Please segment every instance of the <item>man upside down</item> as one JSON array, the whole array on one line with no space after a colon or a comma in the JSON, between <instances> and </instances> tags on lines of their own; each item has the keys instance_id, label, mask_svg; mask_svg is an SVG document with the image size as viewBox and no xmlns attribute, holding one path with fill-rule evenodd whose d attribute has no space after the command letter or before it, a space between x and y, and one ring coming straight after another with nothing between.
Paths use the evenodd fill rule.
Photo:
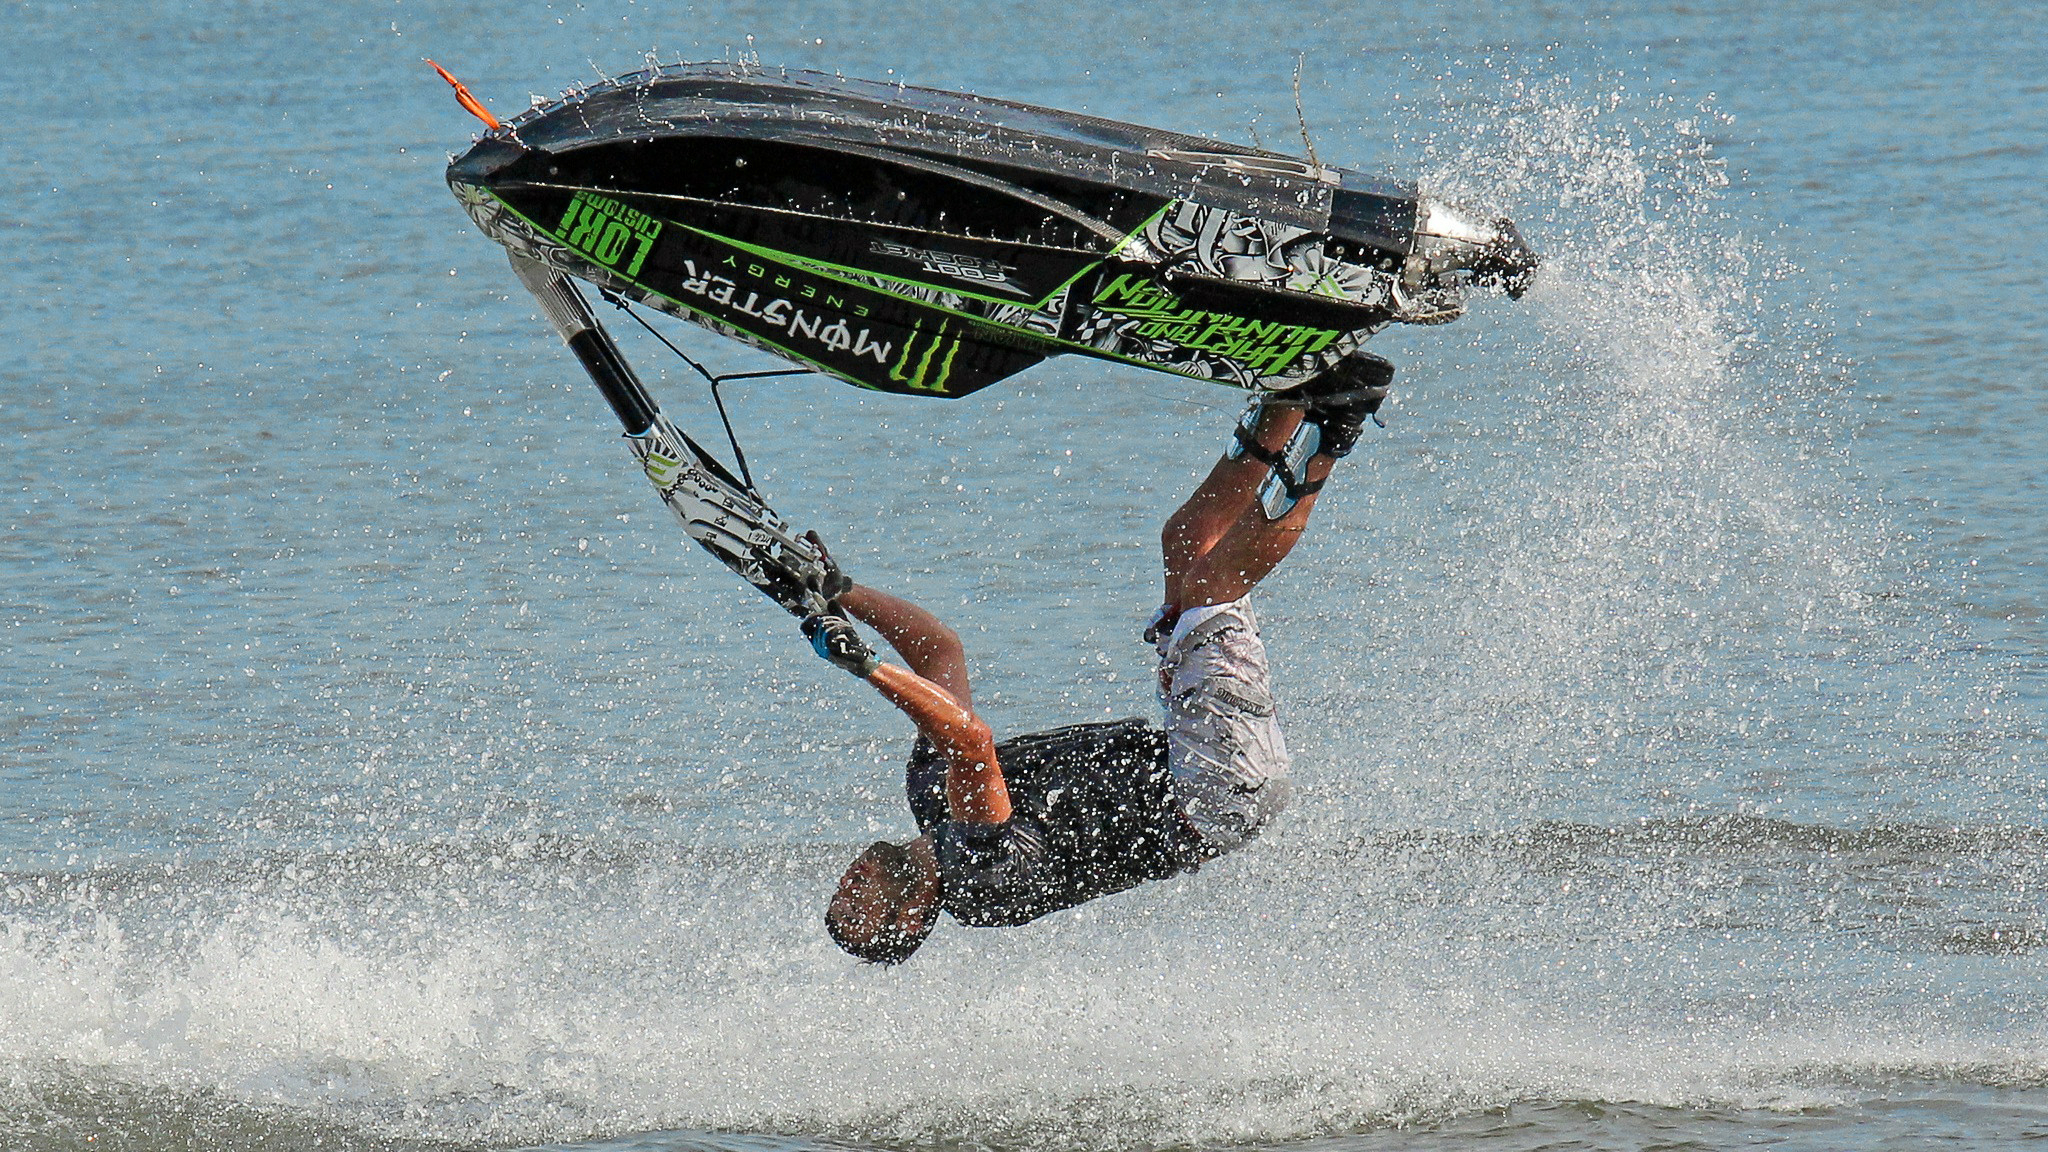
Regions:
<instances>
[{"instance_id":1,"label":"man upside down","mask_svg":"<svg viewBox=\"0 0 2048 1152\"><path fill-rule=\"evenodd\" d=\"M965 926L1010 926L1196 867L1257 835L1286 806L1292 787L1264 650L1248 595L1294 549L1334 461L1348 453L1387 390L1393 367L1361 353L1307 386L1262 397L1247 411L1226 454L1162 529L1165 600L1146 636L1157 645L1163 729L1135 720L1082 724L998 742L973 710L964 652L956 633L929 612L899 597L853 582L828 565L826 597L840 611L809 617L804 628L820 655L870 683L916 725L919 735L907 768L907 799L920 834L905 843L876 842L845 871L826 912L826 928L839 947L863 960L894 965L914 954L945 911ZM904 665L879 662L850 621L867 623L896 651Z\"/></svg>"}]
</instances>

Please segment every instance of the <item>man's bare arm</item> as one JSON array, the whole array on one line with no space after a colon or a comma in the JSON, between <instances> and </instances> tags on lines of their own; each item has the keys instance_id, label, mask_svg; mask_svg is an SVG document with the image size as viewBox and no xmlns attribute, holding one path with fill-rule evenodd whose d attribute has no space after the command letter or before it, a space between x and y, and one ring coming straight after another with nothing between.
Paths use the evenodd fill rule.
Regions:
<instances>
[{"instance_id":1,"label":"man's bare arm","mask_svg":"<svg viewBox=\"0 0 2048 1152\"><path fill-rule=\"evenodd\" d=\"M901 656L912 672L944 689L962 705L972 708L964 650L956 632L927 610L899 597L856 583L839 597L840 604L853 616L876 630Z\"/></svg>"},{"instance_id":2,"label":"man's bare arm","mask_svg":"<svg viewBox=\"0 0 2048 1152\"><path fill-rule=\"evenodd\" d=\"M947 762L945 793L950 817L963 822L1000 824L1011 818L1011 806L989 727L973 713L964 650L956 633L930 612L905 599L851 581L842 574L815 532L808 537L827 561L830 588L819 590L848 614L869 624L901 655L910 668L881 663L848 621L837 615L812 616L804 621L804 630L819 655L874 685L883 696L907 715Z\"/></svg>"},{"instance_id":3,"label":"man's bare arm","mask_svg":"<svg viewBox=\"0 0 2048 1152\"><path fill-rule=\"evenodd\" d=\"M996 759L992 732L983 721L941 686L905 668L885 663L878 665L867 678L884 697L905 713L948 762L944 793L951 818L968 823L1003 823L1011 817L1011 806L1004 778Z\"/></svg>"},{"instance_id":4,"label":"man's bare arm","mask_svg":"<svg viewBox=\"0 0 2048 1152\"><path fill-rule=\"evenodd\" d=\"M803 628L818 655L874 685L883 696L905 713L947 761L946 798L951 818L970 823L1003 823L1011 817L1011 807L1005 782L995 755L992 732L970 708L943 687L905 668L880 662L849 620L837 615L819 615L806 618Z\"/></svg>"}]
</instances>

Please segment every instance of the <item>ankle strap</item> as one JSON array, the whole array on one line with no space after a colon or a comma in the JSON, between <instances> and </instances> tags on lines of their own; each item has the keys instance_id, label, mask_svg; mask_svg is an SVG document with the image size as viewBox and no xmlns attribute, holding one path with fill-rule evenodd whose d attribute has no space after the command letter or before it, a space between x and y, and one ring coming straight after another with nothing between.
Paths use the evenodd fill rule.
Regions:
<instances>
[{"instance_id":1,"label":"ankle strap","mask_svg":"<svg viewBox=\"0 0 2048 1152\"><path fill-rule=\"evenodd\" d=\"M1326 484L1326 480L1309 481L1296 479L1291 473L1283 468L1276 468L1274 474L1290 500L1297 502L1322 490Z\"/></svg>"},{"instance_id":2,"label":"ankle strap","mask_svg":"<svg viewBox=\"0 0 2048 1152\"><path fill-rule=\"evenodd\" d=\"M1268 449L1258 443L1254 435L1241 424L1233 427L1233 435L1240 449L1239 455L1249 457L1272 468L1282 468L1284 458L1280 452Z\"/></svg>"}]
</instances>

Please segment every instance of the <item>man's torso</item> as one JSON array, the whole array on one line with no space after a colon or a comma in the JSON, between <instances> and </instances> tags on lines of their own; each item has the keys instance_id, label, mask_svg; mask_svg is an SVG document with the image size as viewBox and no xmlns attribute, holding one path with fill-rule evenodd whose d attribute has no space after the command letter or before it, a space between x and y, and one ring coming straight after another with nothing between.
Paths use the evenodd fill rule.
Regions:
<instances>
[{"instance_id":1,"label":"man's torso","mask_svg":"<svg viewBox=\"0 0 2048 1152\"><path fill-rule=\"evenodd\" d=\"M1199 836L1187 822L1173 794L1165 733L1138 719L1071 726L1007 740L996 747L1013 809L1012 820L1000 825L965 824L948 818L944 796L944 760L921 738L908 766L906 784L911 808L921 831L933 836L939 860L946 910L970 926L1013 925L1190 868L1202 857Z\"/></svg>"}]
</instances>

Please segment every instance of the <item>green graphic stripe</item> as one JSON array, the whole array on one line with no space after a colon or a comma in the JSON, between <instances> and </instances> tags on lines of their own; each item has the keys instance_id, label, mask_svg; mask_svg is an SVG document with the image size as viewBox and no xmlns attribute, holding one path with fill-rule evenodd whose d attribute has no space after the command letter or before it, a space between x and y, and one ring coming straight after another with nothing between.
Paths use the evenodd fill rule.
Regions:
<instances>
[{"instance_id":1,"label":"green graphic stripe","mask_svg":"<svg viewBox=\"0 0 2048 1152\"><path fill-rule=\"evenodd\" d=\"M977 328L995 329L1023 337L1036 344L1075 348L1080 346L1053 336L933 302L896 295L863 281L840 274L838 266L731 239L716 233L686 225L677 225L688 231L735 247L786 268L845 284L948 317L956 318L966 323L971 331ZM1097 262L1083 269L1061 286L1064 288L1101 263ZM881 277L897 282L917 284L921 282L891 277ZM1014 299L993 302L1025 307ZM845 269L861 276L875 275L864 271ZM935 289L950 292L950 288Z\"/></svg>"},{"instance_id":2,"label":"green graphic stripe","mask_svg":"<svg viewBox=\"0 0 2048 1152\"><path fill-rule=\"evenodd\" d=\"M968 322L969 331L980 325L1012 331L1037 343L1065 349L1090 357L1173 374L1227 384L1164 364L1114 352L993 321L987 318L926 301L906 300L913 305ZM873 385L850 376L748 328L652 288L635 279L607 269L608 274L616 275L652 295L668 301L687 313L746 332L762 345L789 359L820 373L869 390L880 390ZM771 249L734 240L709 231L679 224L683 228L719 242L728 244L794 270L809 272L812 262ZM485 192L508 212L539 232L561 241L560 237L493 193ZM1171 203L1156 212L1119 242L1119 248L1170 209ZM1060 286L1063 290L1100 265L1099 261L1084 268ZM950 375L952 355L948 354L941 369L941 379ZM875 289L858 281L844 281L854 287ZM832 279L844 279L827 271L818 271L819 275ZM906 359L915 343L914 335L904 350ZM1058 294L1058 288L1047 299ZM1012 304L1016 301L994 301Z\"/></svg>"},{"instance_id":3,"label":"green graphic stripe","mask_svg":"<svg viewBox=\"0 0 2048 1152\"><path fill-rule=\"evenodd\" d=\"M764 346L789 359L806 366L822 374L871 390L880 390L871 385L830 367L806 355L733 322L651 288L637 280L607 269L608 274L618 276L649 294L669 301L685 311L717 324L730 326L746 332ZM508 212L543 234L560 240L559 235L541 225L493 193L485 191Z\"/></svg>"},{"instance_id":4,"label":"green graphic stripe","mask_svg":"<svg viewBox=\"0 0 2048 1152\"><path fill-rule=\"evenodd\" d=\"M732 246L759 257L864 287L874 288L861 280L848 277L865 277L910 285L999 304L1035 310L1042 308L1061 291L1102 264L1099 260L1086 265L1036 303L1013 297L999 297L972 291L955 284L938 284L913 278L837 264L742 241L686 224L680 224L685 229ZM968 313L953 312L954 314L985 320ZM935 308L945 308L941 305L929 304Z\"/></svg>"},{"instance_id":5,"label":"green graphic stripe","mask_svg":"<svg viewBox=\"0 0 2048 1152\"><path fill-rule=\"evenodd\" d=\"M1183 202L1177 198L1163 205L1123 237L1112 252L1119 251L1141 233L1163 218L1174 205Z\"/></svg>"},{"instance_id":6,"label":"green graphic stripe","mask_svg":"<svg viewBox=\"0 0 2048 1152\"><path fill-rule=\"evenodd\" d=\"M738 240L704 229L678 223L681 227L764 258L844 280L848 277L867 277L926 288L933 291L964 296L993 303L1039 310L1084 276L1100 267L1105 261L1099 260L1086 264L1036 302L1028 303L1013 297L998 297L968 290L957 284L940 284L837 264ZM1176 201L1169 201L1124 235L1112 248L1112 253L1121 250L1142 232L1164 216ZM934 308L970 319L993 323L987 319L934 304L927 305ZM860 279L847 280L857 286L866 286ZM1017 329L1042 340L1039 334Z\"/></svg>"}]
</instances>

